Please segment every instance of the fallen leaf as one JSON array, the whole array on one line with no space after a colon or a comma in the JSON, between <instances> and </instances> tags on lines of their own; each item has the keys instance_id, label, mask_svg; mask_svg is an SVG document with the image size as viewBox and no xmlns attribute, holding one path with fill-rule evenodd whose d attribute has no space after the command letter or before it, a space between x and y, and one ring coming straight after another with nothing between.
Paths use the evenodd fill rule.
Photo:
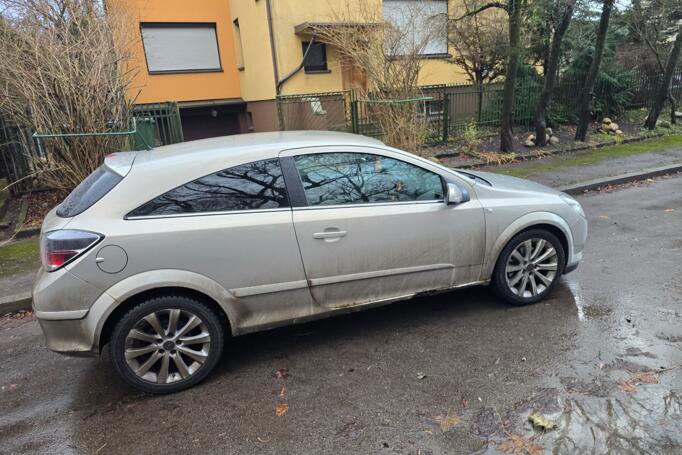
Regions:
<instances>
[{"instance_id":1,"label":"fallen leaf","mask_svg":"<svg viewBox=\"0 0 682 455\"><path fill-rule=\"evenodd\" d=\"M286 368L280 368L275 372L274 377L277 379L287 379L289 376L288 369Z\"/></svg>"},{"instance_id":2,"label":"fallen leaf","mask_svg":"<svg viewBox=\"0 0 682 455\"><path fill-rule=\"evenodd\" d=\"M617 383L618 387L624 392L629 393L635 392L636 390L636 386L630 382L628 381L623 380L619 380Z\"/></svg>"},{"instance_id":3,"label":"fallen leaf","mask_svg":"<svg viewBox=\"0 0 682 455\"><path fill-rule=\"evenodd\" d=\"M642 384L659 384L660 380L656 372L652 371L647 371L634 374L629 380L624 380L622 379L617 382L618 387L623 391L627 393L631 393L636 391L636 386Z\"/></svg>"},{"instance_id":4,"label":"fallen leaf","mask_svg":"<svg viewBox=\"0 0 682 455\"><path fill-rule=\"evenodd\" d=\"M433 418L434 422L438 423L442 431L445 432L451 428L461 423L461 419L456 416L444 416L440 415Z\"/></svg>"},{"instance_id":5,"label":"fallen leaf","mask_svg":"<svg viewBox=\"0 0 682 455\"><path fill-rule=\"evenodd\" d=\"M532 424L535 428L539 428L543 431L551 430L557 428L558 426L557 422L547 418L541 414L533 414L528 417L528 419Z\"/></svg>"},{"instance_id":6,"label":"fallen leaf","mask_svg":"<svg viewBox=\"0 0 682 455\"><path fill-rule=\"evenodd\" d=\"M603 369L605 365L604 363L600 363L596 366L600 369Z\"/></svg>"},{"instance_id":7,"label":"fallen leaf","mask_svg":"<svg viewBox=\"0 0 682 455\"><path fill-rule=\"evenodd\" d=\"M676 210L672 208L668 208L663 211L668 212L673 212Z\"/></svg>"},{"instance_id":8,"label":"fallen leaf","mask_svg":"<svg viewBox=\"0 0 682 455\"><path fill-rule=\"evenodd\" d=\"M279 398L280 397L284 397L286 392L286 387L283 383L280 388Z\"/></svg>"},{"instance_id":9,"label":"fallen leaf","mask_svg":"<svg viewBox=\"0 0 682 455\"><path fill-rule=\"evenodd\" d=\"M287 412L289 408L288 404L278 404L275 409L275 413L277 417L281 417L282 416Z\"/></svg>"},{"instance_id":10,"label":"fallen leaf","mask_svg":"<svg viewBox=\"0 0 682 455\"><path fill-rule=\"evenodd\" d=\"M599 218L604 220L608 220L609 218L609 216L605 215L600 215Z\"/></svg>"},{"instance_id":11,"label":"fallen leaf","mask_svg":"<svg viewBox=\"0 0 682 455\"><path fill-rule=\"evenodd\" d=\"M421 372L418 372L417 375L417 379L421 380L426 378L427 376L427 375Z\"/></svg>"},{"instance_id":12,"label":"fallen leaf","mask_svg":"<svg viewBox=\"0 0 682 455\"><path fill-rule=\"evenodd\" d=\"M532 441L519 435L511 435L504 441L498 444L498 448L503 452L515 455L540 455L544 453L545 449L542 445L536 444Z\"/></svg>"},{"instance_id":13,"label":"fallen leaf","mask_svg":"<svg viewBox=\"0 0 682 455\"><path fill-rule=\"evenodd\" d=\"M642 372L635 374L631 380L636 384L659 384L660 380L656 372L650 371L646 372Z\"/></svg>"}]
</instances>

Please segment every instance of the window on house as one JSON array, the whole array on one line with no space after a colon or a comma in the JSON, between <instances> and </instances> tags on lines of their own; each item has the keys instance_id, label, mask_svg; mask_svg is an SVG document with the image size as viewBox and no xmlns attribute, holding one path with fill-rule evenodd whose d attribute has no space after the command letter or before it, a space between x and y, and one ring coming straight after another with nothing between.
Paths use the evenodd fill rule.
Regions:
<instances>
[{"instance_id":1,"label":"window on house","mask_svg":"<svg viewBox=\"0 0 682 455\"><path fill-rule=\"evenodd\" d=\"M326 46L324 43L314 42L312 44L308 42L302 42L302 49L304 57L304 68L305 72L324 72L328 71L327 63ZM306 54L309 44L310 48Z\"/></svg>"},{"instance_id":2,"label":"window on house","mask_svg":"<svg viewBox=\"0 0 682 455\"><path fill-rule=\"evenodd\" d=\"M387 39L386 48L386 54L393 56L407 55L414 53L427 56L447 55L448 51L447 22L448 6L447 0L383 0L383 19L394 27L394 33Z\"/></svg>"},{"instance_id":3,"label":"window on house","mask_svg":"<svg viewBox=\"0 0 682 455\"><path fill-rule=\"evenodd\" d=\"M233 23L234 25L234 37L235 41L236 53L237 66L239 70L245 69L244 61L244 57L242 40L239 22L236 18Z\"/></svg>"},{"instance_id":4,"label":"window on house","mask_svg":"<svg viewBox=\"0 0 682 455\"><path fill-rule=\"evenodd\" d=\"M164 215L221 212L240 210L275 209L289 206L288 197L278 159L271 159L244 164L217 172L192 181L174 189L148 202L129 213L127 217L144 217Z\"/></svg>"},{"instance_id":5,"label":"window on house","mask_svg":"<svg viewBox=\"0 0 682 455\"><path fill-rule=\"evenodd\" d=\"M149 73L199 72L222 71L216 34L216 25L212 23L142 23L141 30L143 44Z\"/></svg>"}]
</instances>

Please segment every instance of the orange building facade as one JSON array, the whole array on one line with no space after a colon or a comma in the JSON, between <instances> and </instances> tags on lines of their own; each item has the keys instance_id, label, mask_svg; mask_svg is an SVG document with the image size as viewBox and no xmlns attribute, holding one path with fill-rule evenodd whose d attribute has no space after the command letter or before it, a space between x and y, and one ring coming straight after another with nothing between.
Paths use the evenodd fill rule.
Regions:
<instances>
[{"instance_id":1,"label":"orange building facade","mask_svg":"<svg viewBox=\"0 0 682 455\"><path fill-rule=\"evenodd\" d=\"M185 140L190 140L253 131L241 93L239 73L236 60L232 20L228 1L224 0L110 0L108 7L119 8L126 23L126 41L131 44L130 70L133 77L127 96L136 104L160 103L170 101L178 102Z\"/></svg>"}]
</instances>

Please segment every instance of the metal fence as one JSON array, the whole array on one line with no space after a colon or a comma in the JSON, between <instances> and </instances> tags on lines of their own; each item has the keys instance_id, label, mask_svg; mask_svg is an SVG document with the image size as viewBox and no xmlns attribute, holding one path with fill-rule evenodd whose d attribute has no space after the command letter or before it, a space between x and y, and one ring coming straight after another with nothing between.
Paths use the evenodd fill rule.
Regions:
<instances>
[{"instance_id":1,"label":"metal fence","mask_svg":"<svg viewBox=\"0 0 682 455\"><path fill-rule=\"evenodd\" d=\"M172 144L184 141L182 126L178 105L174 102L159 103L139 104L134 106L133 111L135 117L140 118L150 118L154 120L154 146L159 146Z\"/></svg>"},{"instance_id":2,"label":"metal fence","mask_svg":"<svg viewBox=\"0 0 682 455\"><path fill-rule=\"evenodd\" d=\"M31 177L34 173L30 163L43 154L42 147L49 147L48 141L54 140L55 135L48 134L33 135L35 132L25 128L19 128L0 116L0 177L6 177L11 192L15 195L30 191L35 181ZM133 109L134 115L138 120L145 119L137 122L138 128L148 125L153 125L153 138L154 146L166 145L184 141L180 116L177 103L171 102L135 105ZM134 144L137 138L131 133L130 140L108 141L108 143L114 144L117 148L108 151L113 152L141 148ZM78 141L84 136L95 136L101 133L85 133L71 134L67 133L55 136L75 136L71 138L61 138L62 142L70 140ZM141 143L146 147L150 145L144 138ZM129 134L125 132L113 134Z\"/></svg>"},{"instance_id":3,"label":"metal fence","mask_svg":"<svg viewBox=\"0 0 682 455\"><path fill-rule=\"evenodd\" d=\"M32 184L30 177L34 172L31 166L31 157L38 157L39 151L32 140L30 131L18 127L10 122L6 119L0 116L0 176L5 177L8 184L11 184L9 190L12 195L17 195L29 190Z\"/></svg>"},{"instance_id":4,"label":"metal fence","mask_svg":"<svg viewBox=\"0 0 682 455\"><path fill-rule=\"evenodd\" d=\"M285 96L277 97L280 130L304 129L346 131L379 138L384 136L378 121L380 109L396 109L396 104L412 110L416 122L428 122L429 142L445 141L459 134L469 125L497 127L501 121L503 83L483 84L464 84L440 85L421 87L422 96L412 100L394 100L395 104L374 100L371 95L361 100L354 91ZM547 114L549 123L564 123L577 119L582 81L569 78L559 78ZM516 84L513 120L516 125L528 128L533 124L534 110L542 88L542 80L538 78L523 78ZM621 87L621 95L630 101L625 104L628 109L651 107L661 76L643 72L632 72L630 82L627 87ZM674 76L671 91L674 97L682 102L682 68ZM608 109L610 100L606 100L603 109Z\"/></svg>"},{"instance_id":5,"label":"metal fence","mask_svg":"<svg viewBox=\"0 0 682 455\"><path fill-rule=\"evenodd\" d=\"M289 96L278 96L277 101L278 116L281 130L316 130L351 131L352 125L350 106L351 106L351 91L342 91Z\"/></svg>"}]
</instances>

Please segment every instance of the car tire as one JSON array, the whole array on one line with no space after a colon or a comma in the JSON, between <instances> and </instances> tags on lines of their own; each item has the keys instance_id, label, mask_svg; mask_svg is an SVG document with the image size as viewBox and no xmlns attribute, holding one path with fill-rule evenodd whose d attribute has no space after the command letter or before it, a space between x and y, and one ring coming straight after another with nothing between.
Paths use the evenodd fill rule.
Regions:
<instances>
[{"instance_id":1,"label":"car tire","mask_svg":"<svg viewBox=\"0 0 682 455\"><path fill-rule=\"evenodd\" d=\"M124 381L133 387L148 393L159 394L174 393L192 387L204 379L211 373L221 356L223 348L225 328L219 316L203 302L186 296L168 295L150 298L135 306L123 315L114 328L111 339L110 346L113 365Z\"/></svg>"},{"instance_id":2,"label":"car tire","mask_svg":"<svg viewBox=\"0 0 682 455\"><path fill-rule=\"evenodd\" d=\"M511 304L522 305L536 303L549 295L556 286L563 272L565 265L565 252L562 244L556 236L548 231L540 229L532 229L518 234L512 238L501 252L495 267L492 278L492 288L497 295Z\"/></svg>"}]
</instances>

